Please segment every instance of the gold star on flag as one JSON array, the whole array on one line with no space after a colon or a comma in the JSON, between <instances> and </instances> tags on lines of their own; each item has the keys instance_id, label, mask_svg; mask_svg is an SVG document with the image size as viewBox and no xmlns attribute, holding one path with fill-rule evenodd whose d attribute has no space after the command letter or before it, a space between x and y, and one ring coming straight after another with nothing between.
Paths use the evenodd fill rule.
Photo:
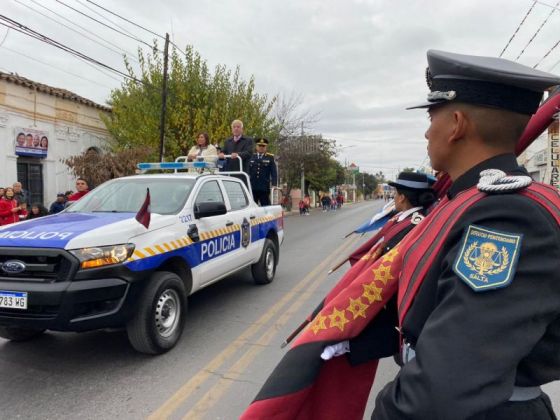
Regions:
<instances>
[{"instance_id":1,"label":"gold star on flag","mask_svg":"<svg viewBox=\"0 0 560 420\"><path fill-rule=\"evenodd\" d=\"M381 301L382 297L381 292L382 292L382 288L377 288L374 284L374 282L367 284L363 284L364 290L363 296L368 300L370 304L376 301Z\"/></svg>"},{"instance_id":2,"label":"gold star on flag","mask_svg":"<svg viewBox=\"0 0 560 420\"><path fill-rule=\"evenodd\" d=\"M316 334L321 330L327 329L326 328L325 322L327 318L328 317L318 314L315 319L310 328L313 330L314 334Z\"/></svg>"},{"instance_id":3,"label":"gold star on flag","mask_svg":"<svg viewBox=\"0 0 560 420\"><path fill-rule=\"evenodd\" d=\"M391 272L391 265L385 266L382 261L381 263L377 268L372 270L373 273L375 277L375 279L380 281L385 285L387 284L389 280L393 280L394 278Z\"/></svg>"},{"instance_id":4,"label":"gold star on flag","mask_svg":"<svg viewBox=\"0 0 560 420\"><path fill-rule=\"evenodd\" d=\"M332 314L328 316L328 317L330 321L330 327L332 328L336 327L340 329L340 331L343 331L344 329L345 324L349 322L346 318L345 315L344 311L340 311L335 307L333 310Z\"/></svg>"},{"instance_id":5,"label":"gold star on flag","mask_svg":"<svg viewBox=\"0 0 560 420\"><path fill-rule=\"evenodd\" d=\"M365 304L359 299L361 298L355 299L349 298L350 303L347 309L347 310L353 314L353 318L354 320L359 316L366 318L366 314L365 312L368 307L369 306Z\"/></svg>"},{"instance_id":6,"label":"gold star on flag","mask_svg":"<svg viewBox=\"0 0 560 420\"><path fill-rule=\"evenodd\" d=\"M398 248L394 248L390 251L383 257L382 262L393 262L395 257L398 255Z\"/></svg>"}]
</instances>

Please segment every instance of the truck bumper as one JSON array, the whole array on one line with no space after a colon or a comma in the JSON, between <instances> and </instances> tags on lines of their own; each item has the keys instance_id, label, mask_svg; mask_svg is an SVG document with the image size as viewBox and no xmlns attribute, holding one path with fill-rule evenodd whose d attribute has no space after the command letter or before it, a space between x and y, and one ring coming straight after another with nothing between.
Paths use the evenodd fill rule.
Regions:
<instances>
[{"instance_id":1,"label":"truck bumper","mask_svg":"<svg viewBox=\"0 0 560 420\"><path fill-rule=\"evenodd\" d=\"M56 275L51 276L47 274L41 275L36 271L27 275L9 276L4 273L0 274L0 291L19 292L27 292L27 309L0 308L0 325L6 326L63 331L81 331L124 326L134 312L134 305L148 277L147 273L135 273L120 265L88 270L78 270L78 265L71 255L62 250L47 255L51 259L43 265L52 266L57 257L60 262L55 264ZM19 260L34 261L35 256L22 255L20 249L17 256ZM28 266L37 268L40 264L30 262ZM11 256L1 255L5 258ZM37 249L33 250L37 255Z\"/></svg>"}]
</instances>

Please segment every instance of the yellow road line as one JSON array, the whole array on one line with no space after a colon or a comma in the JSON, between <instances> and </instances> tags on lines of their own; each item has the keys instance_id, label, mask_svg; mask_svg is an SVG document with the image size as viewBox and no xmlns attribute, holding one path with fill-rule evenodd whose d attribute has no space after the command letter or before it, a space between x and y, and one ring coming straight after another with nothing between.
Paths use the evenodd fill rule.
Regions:
<instances>
[{"instance_id":1,"label":"yellow road line","mask_svg":"<svg viewBox=\"0 0 560 420\"><path fill-rule=\"evenodd\" d=\"M250 337L255 334L289 302L317 275L327 268L334 258L338 256L357 241L359 238L356 234L353 238L345 242L320 263L288 292L253 324L233 341L221 352L182 386L161 406L147 418L151 420L167 418L196 390L226 361L235 354L237 350L247 343Z\"/></svg>"},{"instance_id":2,"label":"yellow road line","mask_svg":"<svg viewBox=\"0 0 560 420\"><path fill-rule=\"evenodd\" d=\"M274 328L269 328L268 331L255 342L250 344L250 349L242 356L238 360L200 400L195 405L183 418L183 420L190 420L201 419L214 406L233 383L237 380L250 364L266 347L278 333L277 328L285 325L290 319L309 298L314 291L319 287L327 277L327 273L322 273L325 275L317 277L315 281L306 289L290 307L273 325Z\"/></svg>"}]
</instances>

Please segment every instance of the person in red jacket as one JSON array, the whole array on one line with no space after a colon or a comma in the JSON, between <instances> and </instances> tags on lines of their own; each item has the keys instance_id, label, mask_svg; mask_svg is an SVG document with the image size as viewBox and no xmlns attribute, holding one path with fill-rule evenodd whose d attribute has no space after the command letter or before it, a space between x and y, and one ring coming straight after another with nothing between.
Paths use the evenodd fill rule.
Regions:
<instances>
[{"instance_id":1,"label":"person in red jacket","mask_svg":"<svg viewBox=\"0 0 560 420\"><path fill-rule=\"evenodd\" d=\"M23 219L27 215L27 211L20 205L14 197L14 192L12 187L6 187L4 195L0 199L0 226L8 225L20 221L20 215Z\"/></svg>"},{"instance_id":2,"label":"person in red jacket","mask_svg":"<svg viewBox=\"0 0 560 420\"><path fill-rule=\"evenodd\" d=\"M76 186L77 192L74 193L68 197L68 202L73 202L78 200L89 192L89 187L88 183L85 179L81 178L78 178L76 182Z\"/></svg>"}]
</instances>

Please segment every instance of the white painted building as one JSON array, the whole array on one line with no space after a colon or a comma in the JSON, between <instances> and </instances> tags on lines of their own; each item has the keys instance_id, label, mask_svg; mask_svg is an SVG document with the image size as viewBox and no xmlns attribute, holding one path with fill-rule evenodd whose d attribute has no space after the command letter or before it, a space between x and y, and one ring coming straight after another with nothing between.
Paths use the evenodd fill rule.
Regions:
<instances>
[{"instance_id":1,"label":"white painted building","mask_svg":"<svg viewBox=\"0 0 560 420\"><path fill-rule=\"evenodd\" d=\"M99 114L111 112L110 108L97 104L92 101L65 90L38 83L17 75L0 72L0 186L11 186L16 180L21 182L30 195L29 202L42 202L48 207L55 199L57 193L75 189L75 178L61 160L81 153L92 147L99 148L108 140L109 135Z\"/></svg>"}]
</instances>

